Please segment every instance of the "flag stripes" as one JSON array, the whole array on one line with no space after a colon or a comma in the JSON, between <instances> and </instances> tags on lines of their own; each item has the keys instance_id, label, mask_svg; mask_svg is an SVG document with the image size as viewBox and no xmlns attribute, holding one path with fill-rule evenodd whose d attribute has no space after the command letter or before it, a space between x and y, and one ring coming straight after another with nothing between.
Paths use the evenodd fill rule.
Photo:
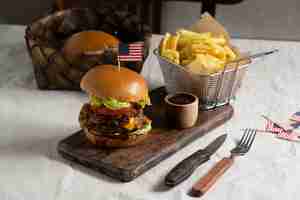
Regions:
<instances>
[{"instance_id":1,"label":"flag stripes","mask_svg":"<svg viewBox=\"0 0 300 200\"><path fill-rule=\"evenodd\" d=\"M267 120L265 127L265 131L274 133L278 133L284 130L270 120Z\"/></svg>"},{"instance_id":2,"label":"flag stripes","mask_svg":"<svg viewBox=\"0 0 300 200\"><path fill-rule=\"evenodd\" d=\"M267 121L265 125L265 131L268 132L273 132L271 133L276 134L276 137L282 139L293 141L299 141L298 135L295 133L291 131L286 131L282 128L281 128L276 124L270 120L269 119L265 120Z\"/></svg>"},{"instance_id":3,"label":"flag stripes","mask_svg":"<svg viewBox=\"0 0 300 200\"><path fill-rule=\"evenodd\" d=\"M119 46L119 55L118 57L119 61L142 61L143 59L144 47L144 43L142 42L137 42L135 43L128 43L130 44L120 43Z\"/></svg>"}]
</instances>

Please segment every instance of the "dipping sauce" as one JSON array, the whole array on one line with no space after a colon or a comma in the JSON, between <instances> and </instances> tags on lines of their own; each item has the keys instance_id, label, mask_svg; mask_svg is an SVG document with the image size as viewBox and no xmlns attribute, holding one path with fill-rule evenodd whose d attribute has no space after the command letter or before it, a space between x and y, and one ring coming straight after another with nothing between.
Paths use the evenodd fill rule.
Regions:
<instances>
[{"instance_id":1,"label":"dipping sauce","mask_svg":"<svg viewBox=\"0 0 300 200\"><path fill-rule=\"evenodd\" d=\"M176 94L168 99L168 101L175 104L179 104L183 105L185 104L189 104L195 101L197 99L193 96L185 93L179 93L177 94Z\"/></svg>"},{"instance_id":2,"label":"dipping sauce","mask_svg":"<svg viewBox=\"0 0 300 200\"><path fill-rule=\"evenodd\" d=\"M171 94L167 95L164 100L165 100L166 112L166 118L168 122L169 125L174 127L175 128L189 128L193 126L194 126L197 121L198 117L198 104L199 102L198 97L192 94L183 92L178 92L180 93Z\"/></svg>"}]
</instances>

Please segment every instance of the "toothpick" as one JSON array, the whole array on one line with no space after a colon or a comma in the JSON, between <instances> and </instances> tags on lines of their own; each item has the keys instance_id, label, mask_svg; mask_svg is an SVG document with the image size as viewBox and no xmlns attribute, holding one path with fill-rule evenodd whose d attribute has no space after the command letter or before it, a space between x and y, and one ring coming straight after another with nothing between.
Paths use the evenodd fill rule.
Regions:
<instances>
[{"instance_id":1,"label":"toothpick","mask_svg":"<svg viewBox=\"0 0 300 200\"><path fill-rule=\"evenodd\" d=\"M119 55L117 61L118 59L118 69L120 72L120 66L121 68L120 63L120 62Z\"/></svg>"},{"instance_id":2,"label":"toothpick","mask_svg":"<svg viewBox=\"0 0 300 200\"><path fill-rule=\"evenodd\" d=\"M118 71L120 72L121 63L120 62L120 56L119 58L120 52L120 47L118 44L118 54L117 58L118 66Z\"/></svg>"}]
</instances>

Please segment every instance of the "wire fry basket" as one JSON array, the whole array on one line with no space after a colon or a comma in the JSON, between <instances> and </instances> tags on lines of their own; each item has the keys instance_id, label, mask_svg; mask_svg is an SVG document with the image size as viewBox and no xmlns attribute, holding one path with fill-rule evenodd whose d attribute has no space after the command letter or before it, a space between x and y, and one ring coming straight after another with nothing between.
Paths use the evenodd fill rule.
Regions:
<instances>
[{"instance_id":1,"label":"wire fry basket","mask_svg":"<svg viewBox=\"0 0 300 200\"><path fill-rule=\"evenodd\" d=\"M174 64L165 58L159 55L159 50L155 48L154 53L157 56L164 79L166 88L168 93L187 92L195 94L199 99L199 105L201 110L207 110L222 106L230 103L230 100L234 98L236 94L242 83L243 78L251 61L250 60L227 64L221 72L209 75L194 74L189 71L181 65Z\"/></svg>"}]
</instances>

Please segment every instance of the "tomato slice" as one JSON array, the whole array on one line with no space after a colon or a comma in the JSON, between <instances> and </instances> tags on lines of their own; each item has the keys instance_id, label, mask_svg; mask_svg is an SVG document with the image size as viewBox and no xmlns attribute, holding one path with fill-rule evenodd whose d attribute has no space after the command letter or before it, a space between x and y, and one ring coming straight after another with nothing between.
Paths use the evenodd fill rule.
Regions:
<instances>
[{"instance_id":1,"label":"tomato slice","mask_svg":"<svg viewBox=\"0 0 300 200\"><path fill-rule=\"evenodd\" d=\"M136 109L132 108L123 108L114 110L107 108L103 106L104 107L99 107L97 108L93 107L92 110L96 113L94 114L104 115L113 116L124 115L137 114L138 111Z\"/></svg>"}]
</instances>

